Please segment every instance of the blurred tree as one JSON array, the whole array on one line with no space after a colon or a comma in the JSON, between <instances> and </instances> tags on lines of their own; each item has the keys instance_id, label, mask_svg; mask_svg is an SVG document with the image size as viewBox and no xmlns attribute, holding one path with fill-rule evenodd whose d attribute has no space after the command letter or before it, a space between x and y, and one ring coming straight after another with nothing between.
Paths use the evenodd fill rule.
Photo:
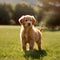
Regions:
<instances>
[{"instance_id":1,"label":"blurred tree","mask_svg":"<svg viewBox=\"0 0 60 60\"><path fill-rule=\"evenodd\" d=\"M45 13L46 11L49 12L50 12L51 15L51 16L48 14L48 19L46 23L46 26L53 29L57 27L58 26L60 26L60 0L37 0L43 4L43 7L41 8L45 9ZM50 11L54 11L54 15L53 13L52 15Z\"/></svg>"},{"instance_id":2,"label":"blurred tree","mask_svg":"<svg viewBox=\"0 0 60 60\"><path fill-rule=\"evenodd\" d=\"M9 12L10 19L9 24L14 25L16 24L15 20L13 20L13 15L14 9L12 8L14 8L11 4L7 4L6 6L7 8L8 14Z\"/></svg>"},{"instance_id":3,"label":"blurred tree","mask_svg":"<svg viewBox=\"0 0 60 60\"><path fill-rule=\"evenodd\" d=\"M38 23L40 23L44 15L44 13L43 9L40 9L37 14L37 19Z\"/></svg>"},{"instance_id":4,"label":"blurred tree","mask_svg":"<svg viewBox=\"0 0 60 60\"><path fill-rule=\"evenodd\" d=\"M15 9L13 13L13 19L15 20L16 24L20 24L18 22L18 20L22 15L35 15L34 9L31 7L32 6L28 4L28 5L24 3L22 4L17 4L15 7Z\"/></svg>"},{"instance_id":5,"label":"blurred tree","mask_svg":"<svg viewBox=\"0 0 60 60\"><path fill-rule=\"evenodd\" d=\"M9 11L10 19L12 19L12 14L14 11L12 5L8 4L6 6L8 13Z\"/></svg>"},{"instance_id":6,"label":"blurred tree","mask_svg":"<svg viewBox=\"0 0 60 60\"><path fill-rule=\"evenodd\" d=\"M43 6L44 4L45 9L49 9L54 10L58 12L60 12L60 0L39 0L37 1L42 2Z\"/></svg>"},{"instance_id":7,"label":"blurred tree","mask_svg":"<svg viewBox=\"0 0 60 60\"><path fill-rule=\"evenodd\" d=\"M9 24L9 22L10 18L9 13L5 4L1 5L3 4L0 4L0 24Z\"/></svg>"},{"instance_id":8,"label":"blurred tree","mask_svg":"<svg viewBox=\"0 0 60 60\"><path fill-rule=\"evenodd\" d=\"M55 29L56 27L60 26L60 14L59 13L57 14L50 14L50 17L48 14L48 19L46 21L46 26L51 29Z\"/></svg>"}]
</instances>

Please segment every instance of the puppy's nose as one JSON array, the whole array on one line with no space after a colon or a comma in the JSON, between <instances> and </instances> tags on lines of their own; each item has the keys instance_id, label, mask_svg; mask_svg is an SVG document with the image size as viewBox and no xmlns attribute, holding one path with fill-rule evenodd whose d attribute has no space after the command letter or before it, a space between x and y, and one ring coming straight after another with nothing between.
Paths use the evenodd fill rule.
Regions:
<instances>
[{"instance_id":1,"label":"puppy's nose","mask_svg":"<svg viewBox=\"0 0 60 60\"><path fill-rule=\"evenodd\" d=\"M28 23L28 26L30 26L30 23Z\"/></svg>"}]
</instances>

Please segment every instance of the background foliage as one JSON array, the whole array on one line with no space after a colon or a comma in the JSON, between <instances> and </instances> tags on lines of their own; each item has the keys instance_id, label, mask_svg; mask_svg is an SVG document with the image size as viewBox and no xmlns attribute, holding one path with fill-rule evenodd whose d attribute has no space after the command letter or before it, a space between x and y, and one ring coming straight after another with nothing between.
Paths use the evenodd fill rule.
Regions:
<instances>
[{"instance_id":1,"label":"background foliage","mask_svg":"<svg viewBox=\"0 0 60 60\"><path fill-rule=\"evenodd\" d=\"M19 23L18 24L18 19L23 15L31 15L35 16L36 19L41 26L45 26L51 29L56 29L58 27L59 30L60 28L60 9L59 5L58 7L54 5L52 7L51 2L55 4L56 1L51 1L49 5L48 2L49 4L49 0L46 2L43 0L42 1L44 5L40 6L41 5L36 5L32 4L32 5L25 2L24 3L20 3L15 5L9 4L7 4L3 3L5 4L0 4L0 25L18 25ZM39 2L41 3L40 0Z\"/></svg>"}]
</instances>

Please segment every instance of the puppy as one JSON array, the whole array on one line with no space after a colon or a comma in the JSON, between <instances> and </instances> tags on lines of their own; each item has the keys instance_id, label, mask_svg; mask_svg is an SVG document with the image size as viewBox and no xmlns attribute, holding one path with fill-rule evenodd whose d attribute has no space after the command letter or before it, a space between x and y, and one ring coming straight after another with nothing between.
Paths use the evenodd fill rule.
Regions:
<instances>
[{"instance_id":1,"label":"puppy","mask_svg":"<svg viewBox=\"0 0 60 60\"><path fill-rule=\"evenodd\" d=\"M38 49L41 50L41 35L42 35L40 30L36 29L34 25L36 22L36 18L35 20L34 16L28 15L24 15L26 16L21 16L23 17L19 18L19 23L21 24L20 37L20 38L22 45L23 50L26 50L26 45L28 42L29 46L29 50L33 50L34 46L34 42L36 42L38 46Z\"/></svg>"}]
</instances>

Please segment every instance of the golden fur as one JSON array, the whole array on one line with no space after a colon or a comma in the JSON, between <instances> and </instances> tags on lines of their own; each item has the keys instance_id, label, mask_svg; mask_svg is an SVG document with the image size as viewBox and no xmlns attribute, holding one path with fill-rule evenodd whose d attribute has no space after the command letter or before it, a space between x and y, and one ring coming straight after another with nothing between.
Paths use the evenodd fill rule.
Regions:
<instances>
[{"instance_id":1,"label":"golden fur","mask_svg":"<svg viewBox=\"0 0 60 60\"><path fill-rule=\"evenodd\" d=\"M20 37L20 38L22 45L23 50L26 50L26 45L28 42L29 46L29 50L33 50L34 46L34 42L36 42L38 46L38 49L41 50L41 31L35 28L34 24L36 23L36 18L35 20L34 16L28 15L24 15L26 16L22 16L19 20L20 25L21 24Z\"/></svg>"}]
</instances>

